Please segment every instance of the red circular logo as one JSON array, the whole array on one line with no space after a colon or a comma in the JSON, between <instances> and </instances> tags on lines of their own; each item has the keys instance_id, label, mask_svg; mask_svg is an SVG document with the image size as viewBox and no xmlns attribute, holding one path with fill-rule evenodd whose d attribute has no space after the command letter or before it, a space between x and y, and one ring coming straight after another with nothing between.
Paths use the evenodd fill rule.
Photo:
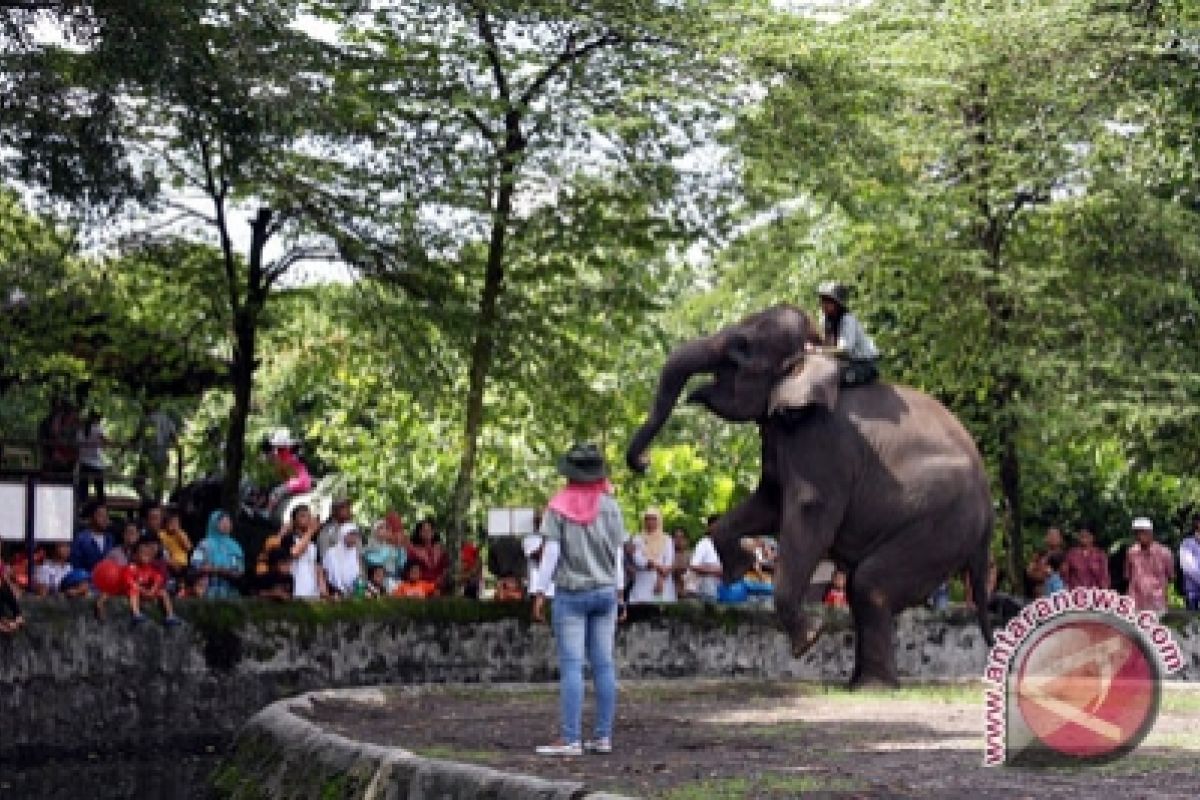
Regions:
<instances>
[{"instance_id":1,"label":"red circular logo","mask_svg":"<svg viewBox=\"0 0 1200 800\"><path fill-rule=\"evenodd\" d=\"M1050 750L1077 759L1099 759L1122 754L1138 744L1150 729L1157 712L1159 697L1159 675L1157 664L1136 631L1111 617L1087 616L1066 618L1040 629L1024 650L1015 685L1020 713L1033 735Z\"/></svg>"}]
</instances>

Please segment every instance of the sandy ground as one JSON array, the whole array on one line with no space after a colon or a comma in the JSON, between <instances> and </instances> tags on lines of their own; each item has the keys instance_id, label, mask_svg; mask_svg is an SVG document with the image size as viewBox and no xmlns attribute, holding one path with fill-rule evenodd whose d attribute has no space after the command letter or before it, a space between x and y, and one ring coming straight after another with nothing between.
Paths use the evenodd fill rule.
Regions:
<instances>
[{"instance_id":1,"label":"sandy ground","mask_svg":"<svg viewBox=\"0 0 1200 800\"><path fill-rule=\"evenodd\" d=\"M853 693L837 686L753 681L623 683L613 755L554 760L535 756L532 748L556 736L557 687L460 687L376 692L358 699L321 701L314 707L313 720L346 736L406 748L427 756L479 763L544 777L581 780L590 787L645 797L684 799L819 797L907 798L1121 798L1200 798L1200 687L1168 688L1153 732L1138 750L1123 759L1101 766L1047 769L986 768L982 766L982 694L978 685L906 687L898 691Z\"/></svg>"}]
</instances>

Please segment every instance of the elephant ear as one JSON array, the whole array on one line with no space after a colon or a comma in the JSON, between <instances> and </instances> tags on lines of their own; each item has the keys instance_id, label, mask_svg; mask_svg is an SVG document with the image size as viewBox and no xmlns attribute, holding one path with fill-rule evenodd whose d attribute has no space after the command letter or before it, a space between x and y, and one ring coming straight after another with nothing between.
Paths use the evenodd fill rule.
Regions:
<instances>
[{"instance_id":1,"label":"elephant ear","mask_svg":"<svg viewBox=\"0 0 1200 800\"><path fill-rule=\"evenodd\" d=\"M791 359L791 366L787 373L774 387L769 400L768 413L772 414L818 406L823 406L831 410L836 406L840 387L842 367L838 359L830 356L813 354Z\"/></svg>"}]
</instances>

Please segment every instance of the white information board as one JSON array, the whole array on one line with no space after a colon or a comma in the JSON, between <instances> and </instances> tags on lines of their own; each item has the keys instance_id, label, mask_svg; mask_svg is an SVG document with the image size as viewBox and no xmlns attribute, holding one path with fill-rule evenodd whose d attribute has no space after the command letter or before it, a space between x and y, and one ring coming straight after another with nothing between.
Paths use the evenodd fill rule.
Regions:
<instances>
[{"instance_id":1,"label":"white information board","mask_svg":"<svg viewBox=\"0 0 1200 800\"><path fill-rule=\"evenodd\" d=\"M73 537L74 507L75 493L74 487L69 485L38 485L35 489L35 537L40 542L70 542Z\"/></svg>"},{"instance_id":2,"label":"white information board","mask_svg":"<svg viewBox=\"0 0 1200 800\"><path fill-rule=\"evenodd\" d=\"M487 531L489 536L523 535L535 532L534 521L536 512L534 508L520 507L506 507L488 509Z\"/></svg>"},{"instance_id":3,"label":"white information board","mask_svg":"<svg viewBox=\"0 0 1200 800\"><path fill-rule=\"evenodd\" d=\"M24 541L25 535L26 486L23 481L18 483L10 482L0 482L0 541Z\"/></svg>"}]
</instances>

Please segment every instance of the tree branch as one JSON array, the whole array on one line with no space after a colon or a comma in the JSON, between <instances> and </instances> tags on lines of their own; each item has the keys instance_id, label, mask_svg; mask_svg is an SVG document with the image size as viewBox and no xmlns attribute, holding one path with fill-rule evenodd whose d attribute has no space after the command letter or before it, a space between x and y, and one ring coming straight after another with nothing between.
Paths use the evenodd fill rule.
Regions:
<instances>
[{"instance_id":1,"label":"tree branch","mask_svg":"<svg viewBox=\"0 0 1200 800\"><path fill-rule=\"evenodd\" d=\"M621 44L627 41L624 37L615 32L609 32L576 49L575 44L575 33L571 32L568 36L565 48L558 56L526 89L521 95L519 103L521 107L528 106L547 84L552 79L567 66L586 57L590 53L605 47Z\"/></svg>"},{"instance_id":2,"label":"tree branch","mask_svg":"<svg viewBox=\"0 0 1200 800\"><path fill-rule=\"evenodd\" d=\"M485 52L487 56L498 92L506 107L511 107L511 95L500 57L499 48L496 41L494 32L484 6L477 3L476 7L477 11L476 16L477 24L480 35L485 45Z\"/></svg>"}]
</instances>

